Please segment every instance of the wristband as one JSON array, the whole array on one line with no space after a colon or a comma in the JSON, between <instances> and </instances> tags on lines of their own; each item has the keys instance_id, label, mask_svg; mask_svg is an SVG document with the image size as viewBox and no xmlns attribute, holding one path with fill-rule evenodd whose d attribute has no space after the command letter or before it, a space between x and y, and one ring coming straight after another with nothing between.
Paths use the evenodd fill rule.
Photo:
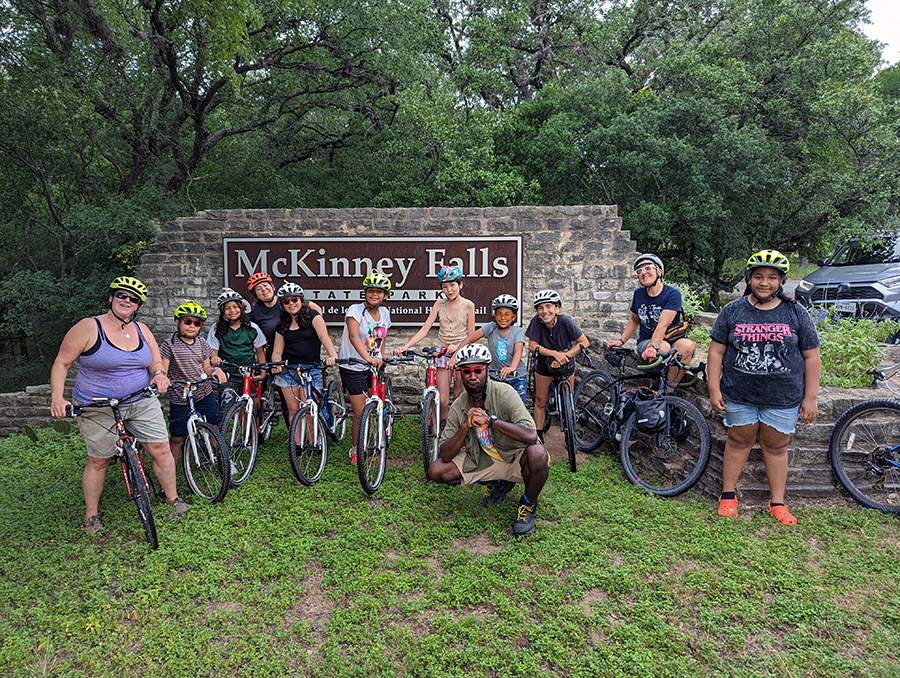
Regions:
<instances>
[{"instance_id":1,"label":"wristband","mask_svg":"<svg viewBox=\"0 0 900 678\"><path fill-rule=\"evenodd\" d=\"M625 342L628 341L624 338L620 337L619 340L624 347Z\"/></svg>"},{"instance_id":2,"label":"wristband","mask_svg":"<svg viewBox=\"0 0 900 678\"><path fill-rule=\"evenodd\" d=\"M157 371L153 373L152 378L161 374L167 376L167 372L164 370L157 370Z\"/></svg>"}]
</instances>

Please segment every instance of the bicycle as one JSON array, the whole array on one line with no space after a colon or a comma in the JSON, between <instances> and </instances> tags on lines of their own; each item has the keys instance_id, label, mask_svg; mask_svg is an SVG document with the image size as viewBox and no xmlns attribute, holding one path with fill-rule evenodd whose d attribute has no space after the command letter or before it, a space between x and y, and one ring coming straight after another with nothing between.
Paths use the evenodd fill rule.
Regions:
<instances>
[{"instance_id":1,"label":"bicycle","mask_svg":"<svg viewBox=\"0 0 900 678\"><path fill-rule=\"evenodd\" d=\"M860 505L900 516L900 434L900 400L876 399L857 404L843 413L836 423L830 440L829 457L834 473L842 486Z\"/></svg>"},{"instance_id":2,"label":"bicycle","mask_svg":"<svg viewBox=\"0 0 900 678\"><path fill-rule=\"evenodd\" d=\"M310 486L320 479L327 463L328 441L340 442L346 434L348 415L343 389L333 380L328 383L324 394L313 383L312 370L328 368L325 360L315 364L290 364L283 361L269 365L282 365L287 369L296 371L301 381L300 387L306 390L307 395L292 419L289 427L288 448L290 463L295 476L302 485ZM334 364L348 364L351 359L336 359ZM298 439L302 442L298 447Z\"/></svg>"},{"instance_id":3,"label":"bicycle","mask_svg":"<svg viewBox=\"0 0 900 678\"><path fill-rule=\"evenodd\" d=\"M666 375L669 367L676 366L692 375L679 386L689 386L698 380L705 369L705 363L692 367L685 367L674 349L659 354L656 360L646 365L638 365L638 374L625 374L626 357L634 352L631 348L611 347L605 358L617 371L616 379L602 369L593 370L582 379L575 391L576 443L585 452L595 451L602 443L618 442L620 460L629 481L659 496L671 497L685 492L697 482L705 471L710 456L711 438L708 424L698 408L685 399L666 393ZM634 413L634 404L637 392L628 393L624 389L625 381L648 378L657 379L657 390L665 405L665 416L661 430L652 432L641 431Z\"/></svg>"},{"instance_id":4,"label":"bicycle","mask_svg":"<svg viewBox=\"0 0 900 678\"><path fill-rule=\"evenodd\" d=\"M420 353L411 349L404 352L404 356L414 356L424 359L426 366L425 385L420 402L416 405L422 416L421 422L422 444L421 451L425 475L427 480L429 465L438 458L440 431L440 394L436 386L436 364L439 359L447 354L447 347L424 347Z\"/></svg>"},{"instance_id":5,"label":"bicycle","mask_svg":"<svg viewBox=\"0 0 900 678\"><path fill-rule=\"evenodd\" d=\"M219 429L206 421L204 417L196 411L194 393L202 381L206 380L205 376L198 381L176 380L171 381L171 387L182 387L189 412L187 423L187 434L182 446L182 466L188 484L193 493L216 504L223 499L231 484L231 465L225 441Z\"/></svg>"},{"instance_id":6,"label":"bicycle","mask_svg":"<svg viewBox=\"0 0 900 678\"><path fill-rule=\"evenodd\" d=\"M896 395L900 395L900 386L893 381L894 377L900 374L900 361L899 361L880 369L878 368L869 369L868 373L872 374L874 383L883 385Z\"/></svg>"},{"instance_id":7,"label":"bicycle","mask_svg":"<svg viewBox=\"0 0 900 678\"><path fill-rule=\"evenodd\" d=\"M553 376L545 410L545 420L541 434L546 433L549 429L552 416L556 416L565 441L570 471L574 473L577 469L576 462L576 453L578 449L576 437L576 429L575 400L571 385L567 376ZM530 364L530 379L533 380L534 364L538 358L538 352L534 350ZM583 348L581 352L590 368L594 367L592 359L588 351Z\"/></svg>"},{"instance_id":8,"label":"bicycle","mask_svg":"<svg viewBox=\"0 0 900 678\"><path fill-rule=\"evenodd\" d=\"M264 442L269 440L273 431L277 424L277 418L280 413L280 408L276 407L275 398L275 386L272 379L269 378L263 382L264 388L260 386L260 393L257 402L257 424L260 436Z\"/></svg>"},{"instance_id":9,"label":"bicycle","mask_svg":"<svg viewBox=\"0 0 900 678\"><path fill-rule=\"evenodd\" d=\"M128 498L135 501L139 518L142 524L146 538L152 549L158 549L158 537L150 503L151 486L144 471L143 451L128 432L119 405L136 397L158 397L159 393L154 384L117 399L94 398L92 404L71 404L66 407L66 416L77 417L87 409L111 408L118 438L115 445L116 453L113 458L120 461Z\"/></svg>"},{"instance_id":10,"label":"bicycle","mask_svg":"<svg viewBox=\"0 0 900 678\"><path fill-rule=\"evenodd\" d=\"M402 416L393 403L391 381L384 373L386 366L414 360L413 356L403 357L383 358L381 366L377 368L355 357L349 360L368 365L372 375L371 390L360 416L356 445L357 453L357 469L361 485L365 492L370 495L374 493L382 483L386 466L386 454L391 439L393 422Z\"/></svg>"},{"instance_id":11,"label":"bicycle","mask_svg":"<svg viewBox=\"0 0 900 678\"><path fill-rule=\"evenodd\" d=\"M240 372L243 379L242 393L223 415L221 429L231 463L231 487L238 487L249 477L255 467L258 451L259 440L261 432L259 410L262 394L262 386L260 382L253 382L251 378L254 372L269 369L274 363L266 363L243 365L237 365L223 360L220 366ZM270 414L274 417L274 406Z\"/></svg>"}]
</instances>

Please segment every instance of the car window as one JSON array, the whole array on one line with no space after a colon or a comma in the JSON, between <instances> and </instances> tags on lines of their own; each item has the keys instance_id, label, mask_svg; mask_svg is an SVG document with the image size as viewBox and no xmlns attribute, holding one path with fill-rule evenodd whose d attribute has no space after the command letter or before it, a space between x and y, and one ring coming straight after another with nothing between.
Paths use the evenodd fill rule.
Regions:
<instances>
[{"instance_id":1,"label":"car window","mask_svg":"<svg viewBox=\"0 0 900 678\"><path fill-rule=\"evenodd\" d=\"M836 266L843 266L888 263L900 263L900 235L885 235L883 236L874 236L857 240L852 240L845 243L837 250L829 261L829 265Z\"/></svg>"}]
</instances>

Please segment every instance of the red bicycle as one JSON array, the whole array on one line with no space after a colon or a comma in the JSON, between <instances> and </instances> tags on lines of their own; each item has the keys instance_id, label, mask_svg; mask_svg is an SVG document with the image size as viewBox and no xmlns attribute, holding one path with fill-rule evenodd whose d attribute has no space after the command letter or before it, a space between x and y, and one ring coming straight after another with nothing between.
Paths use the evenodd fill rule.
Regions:
<instances>
[{"instance_id":1,"label":"red bicycle","mask_svg":"<svg viewBox=\"0 0 900 678\"><path fill-rule=\"evenodd\" d=\"M426 364L425 387L420 401L417 406L422 415L421 423L422 439L421 451L425 475L427 480L429 465L438 458L440 430L440 393L436 386L436 364L439 359L447 354L447 347L424 347L420 353L411 349L404 352L404 356L415 356L423 359Z\"/></svg>"}]
</instances>

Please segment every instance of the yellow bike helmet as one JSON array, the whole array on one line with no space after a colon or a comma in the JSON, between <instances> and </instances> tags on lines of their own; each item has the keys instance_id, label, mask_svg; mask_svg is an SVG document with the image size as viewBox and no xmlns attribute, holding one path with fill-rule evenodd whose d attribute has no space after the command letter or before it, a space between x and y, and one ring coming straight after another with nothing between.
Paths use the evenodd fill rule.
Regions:
<instances>
[{"instance_id":1,"label":"yellow bike helmet","mask_svg":"<svg viewBox=\"0 0 900 678\"><path fill-rule=\"evenodd\" d=\"M391 284L390 280L387 276L375 269L373 269L365 278L362 285L364 289L373 288L381 289L388 293L391 289Z\"/></svg>"},{"instance_id":2,"label":"yellow bike helmet","mask_svg":"<svg viewBox=\"0 0 900 678\"><path fill-rule=\"evenodd\" d=\"M776 250L770 249L765 249L751 255L747 262L746 267L747 272L760 267L771 267L777 269L783 274L787 274L790 267L789 261L786 256Z\"/></svg>"},{"instance_id":3,"label":"yellow bike helmet","mask_svg":"<svg viewBox=\"0 0 900 678\"><path fill-rule=\"evenodd\" d=\"M176 308L174 312L174 318L176 321L186 317L194 317L203 321L207 321L207 313L205 309L190 299Z\"/></svg>"},{"instance_id":4,"label":"yellow bike helmet","mask_svg":"<svg viewBox=\"0 0 900 678\"><path fill-rule=\"evenodd\" d=\"M136 278L127 276L119 276L110 285L109 290L121 290L133 293L136 296L143 302L147 301L148 289L145 284Z\"/></svg>"}]
</instances>

